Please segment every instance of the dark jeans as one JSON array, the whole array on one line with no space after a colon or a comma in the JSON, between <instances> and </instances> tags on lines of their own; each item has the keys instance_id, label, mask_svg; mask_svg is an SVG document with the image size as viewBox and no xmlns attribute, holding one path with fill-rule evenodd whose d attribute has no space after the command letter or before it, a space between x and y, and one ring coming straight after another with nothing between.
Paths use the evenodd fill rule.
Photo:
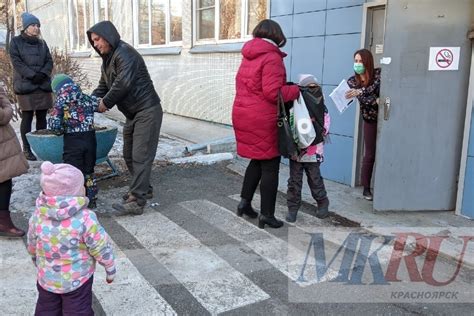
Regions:
<instances>
[{"instance_id":1,"label":"dark jeans","mask_svg":"<svg viewBox=\"0 0 474 316\"><path fill-rule=\"evenodd\" d=\"M151 187L150 180L152 165L155 157L158 144L163 114L161 106L159 103L158 105L148 109L143 110L137 113L133 119L127 118L123 130L123 154L125 162L132 178L129 191L136 197L138 205L146 205L146 200L145 196Z\"/></svg>"},{"instance_id":2,"label":"dark jeans","mask_svg":"<svg viewBox=\"0 0 474 316\"><path fill-rule=\"evenodd\" d=\"M276 199L279 179L280 156L269 160L251 160L246 170L241 194L241 198L251 201L258 185L260 182L261 206L261 214L270 217L274 217Z\"/></svg>"},{"instance_id":3,"label":"dark jeans","mask_svg":"<svg viewBox=\"0 0 474 316\"><path fill-rule=\"evenodd\" d=\"M290 160L290 176L288 180L287 199L288 211L298 211L302 203L301 198L303 179L303 170L306 174L309 187L313 198L318 202L326 198L327 196L323 179L320 172L320 162L306 162L306 163Z\"/></svg>"},{"instance_id":4,"label":"dark jeans","mask_svg":"<svg viewBox=\"0 0 474 316\"><path fill-rule=\"evenodd\" d=\"M377 122L370 123L365 121L363 122L364 134L364 155L362 163L361 176L361 183L364 188L370 188L370 187L375 159L376 148Z\"/></svg>"},{"instance_id":5,"label":"dark jeans","mask_svg":"<svg viewBox=\"0 0 474 316\"><path fill-rule=\"evenodd\" d=\"M93 276L87 282L77 289L69 293L63 294L57 294L45 290L37 283L37 287L39 294L36 306L35 316L45 316L78 315L94 315L92 308L92 292Z\"/></svg>"},{"instance_id":6,"label":"dark jeans","mask_svg":"<svg viewBox=\"0 0 474 316\"><path fill-rule=\"evenodd\" d=\"M46 117L47 113L47 110L40 110L36 111L22 111L21 116L21 123L20 127L21 137L23 145L23 150L29 150L30 146L26 137L26 134L30 132L33 119L34 116L36 116L36 130L46 129L47 125Z\"/></svg>"},{"instance_id":7,"label":"dark jeans","mask_svg":"<svg viewBox=\"0 0 474 316\"><path fill-rule=\"evenodd\" d=\"M0 211L7 211L9 210L10 200L12 192L12 180L10 179L6 181L1 183L0 184Z\"/></svg>"},{"instance_id":8,"label":"dark jeans","mask_svg":"<svg viewBox=\"0 0 474 316\"><path fill-rule=\"evenodd\" d=\"M74 166L79 169L83 173L85 180L84 182L86 190L86 195L91 201L96 199L96 196L98 191L94 171L96 159L96 152L97 144L95 131L90 131L86 132L82 132L66 134L64 136L64 141L63 162Z\"/></svg>"}]
</instances>

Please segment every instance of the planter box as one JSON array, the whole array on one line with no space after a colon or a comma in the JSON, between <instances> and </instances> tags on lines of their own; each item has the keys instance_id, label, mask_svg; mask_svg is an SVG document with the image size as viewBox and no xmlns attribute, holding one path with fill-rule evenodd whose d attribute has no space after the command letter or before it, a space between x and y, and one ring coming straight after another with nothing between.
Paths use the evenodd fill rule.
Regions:
<instances>
[{"instance_id":1,"label":"planter box","mask_svg":"<svg viewBox=\"0 0 474 316\"><path fill-rule=\"evenodd\" d=\"M28 133L26 136L30 144L31 148L38 158L44 161L50 161L53 163L62 163L63 147L63 136L61 135ZM117 127L109 128L96 130L97 148L97 157L96 164L104 162L108 160L108 154L114 144L117 134Z\"/></svg>"}]
</instances>

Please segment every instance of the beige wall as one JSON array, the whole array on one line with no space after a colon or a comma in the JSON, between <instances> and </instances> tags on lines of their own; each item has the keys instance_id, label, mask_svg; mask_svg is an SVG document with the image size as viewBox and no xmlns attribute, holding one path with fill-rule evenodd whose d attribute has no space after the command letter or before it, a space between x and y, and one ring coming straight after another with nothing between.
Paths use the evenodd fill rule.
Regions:
<instances>
[{"instance_id":1,"label":"beige wall","mask_svg":"<svg viewBox=\"0 0 474 316\"><path fill-rule=\"evenodd\" d=\"M234 77L240 63L241 57L240 53L209 53L193 54L189 52L192 45L192 19L191 0L185 0L183 11L183 47L180 55L148 55L144 57L156 89L162 100L162 106L166 112L225 124L231 124L231 111L234 94ZM68 8L67 0L60 0L40 1L48 4L42 7L37 4L37 0L30 0L28 4L31 12L39 17L43 25L43 35L49 46L67 47L69 37L67 12ZM123 40L133 44L133 27L131 1L123 0L114 1L114 23L121 34ZM92 57L77 58L88 75L93 87L97 85L100 74L101 59L92 53Z\"/></svg>"}]
</instances>

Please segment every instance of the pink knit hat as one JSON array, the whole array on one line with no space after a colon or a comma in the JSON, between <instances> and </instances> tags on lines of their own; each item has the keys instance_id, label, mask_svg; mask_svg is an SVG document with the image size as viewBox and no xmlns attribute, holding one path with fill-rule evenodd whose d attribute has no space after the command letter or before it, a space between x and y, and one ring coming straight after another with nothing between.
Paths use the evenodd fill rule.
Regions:
<instances>
[{"instance_id":1,"label":"pink knit hat","mask_svg":"<svg viewBox=\"0 0 474 316\"><path fill-rule=\"evenodd\" d=\"M41 173L40 184L45 195L52 196L85 196L84 183L84 178L82 172L72 165L62 163L58 164L53 164L48 161L42 163L41 168Z\"/></svg>"}]
</instances>

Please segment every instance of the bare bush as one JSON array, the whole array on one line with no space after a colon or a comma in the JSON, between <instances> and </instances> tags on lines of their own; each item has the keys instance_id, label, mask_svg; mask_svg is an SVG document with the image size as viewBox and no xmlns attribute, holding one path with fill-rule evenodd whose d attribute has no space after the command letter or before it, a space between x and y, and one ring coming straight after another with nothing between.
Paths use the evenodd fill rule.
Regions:
<instances>
[{"instance_id":1,"label":"bare bush","mask_svg":"<svg viewBox=\"0 0 474 316\"><path fill-rule=\"evenodd\" d=\"M82 69L79 63L69 55L67 51L63 51L56 48L52 48L51 53L54 67L53 70L52 77L58 73L63 73L71 76L73 80L83 88L87 88L91 87L91 84L87 77L86 73ZM0 81L4 84L9 98L12 103L16 103L16 97L13 88L13 68L8 54L5 49L0 49L0 70Z\"/></svg>"},{"instance_id":2,"label":"bare bush","mask_svg":"<svg viewBox=\"0 0 474 316\"><path fill-rule=\"evenodd\" d=\"M83 88L90 88L91 84L88 79L87 75L82 69L80 64L75 59L71 57L67 50L64 51L54 47L51 51L52 58L54 67L53 68L52 78L56 74L63 73L68 75L79 85Z\"/></svg>"}]
</instances>

